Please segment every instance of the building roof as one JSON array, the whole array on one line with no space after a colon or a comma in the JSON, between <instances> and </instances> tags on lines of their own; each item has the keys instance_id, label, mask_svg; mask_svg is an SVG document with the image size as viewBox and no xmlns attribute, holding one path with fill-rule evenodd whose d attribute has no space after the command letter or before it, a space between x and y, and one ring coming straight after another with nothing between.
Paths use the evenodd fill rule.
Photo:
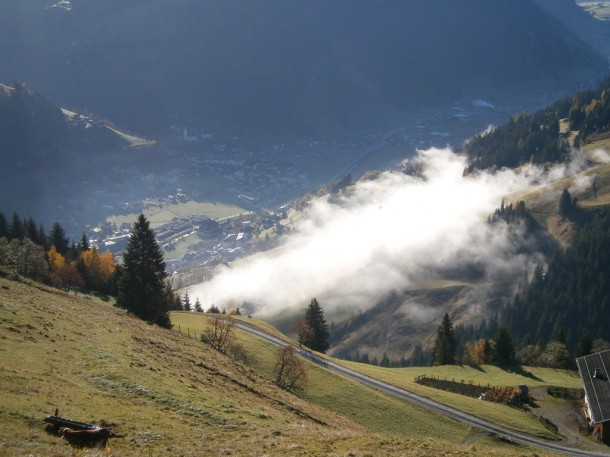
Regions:
<instances>
[{"instance_id":1,"label":"building roof","mask_svg":"<svg viewBox=\"0 0 610 457\"><path fill-rule=\"evenodd\" d=\"M610 421L610 349L575 359L584 385L585 392L587 396L592 417L593 423L600 423Z\"/></svg>"}]
</instances>

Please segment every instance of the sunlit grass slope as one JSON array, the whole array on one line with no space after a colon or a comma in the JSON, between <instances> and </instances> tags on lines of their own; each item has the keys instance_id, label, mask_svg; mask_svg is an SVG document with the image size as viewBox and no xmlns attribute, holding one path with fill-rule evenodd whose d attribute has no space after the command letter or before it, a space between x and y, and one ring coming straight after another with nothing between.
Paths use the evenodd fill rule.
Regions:
<instances>
[{"instance_id":1,"label":"sunlit grass slope","mask_svg":"<svg viewBox=\"0 0 610 457\"><path fill-rule=\"evenodd\" d=\"M0 456L72 456L72 450L57 436L46 433L43 418L58 409L60 415L81 421L105 424L125 437L111 439L112 449L104 455L125 456L236 456L288 455L301 456L337 455L346 456L502 455L544 455L522 447L509 446L456 423L414 408L312 366L308 388L297 395L278 389L269 379L273 363L274 347L239 333L239 338L256 360L252 368L235 364L229 358L174 330L163 330L140 321L113 307L112 302L88 296L68 294L15 278L0 269ZM84 450L79 456L102 455L100 450Z\"/></svg>"},{"instance_id":2,"label":"sunlit grass slope","mask_svg":"<svg viewBox=\"0 0 610 457\"><path fill-rule=\"evenodd\" d=\"M484 385L503 386L526 385L531 388L543 386L558 386L572 388L581 388L581 381L576 372L543 368L525 368L518 372L510 372L494 366L470 367L465 366L419 367L396 369L388 369L370 365L332 359L337 362L362 373L422 395L488 420L520 431L553 439L556 438L531 415L514 408L438 390L415 383L414 378L420 375L425 375ZM310 363L308 387L299 395L315 403L345 416L373 431L391 431L409 436L434 431L433 434L450 428L451 424L443 424L437 416L398 401L329 372ZM239 333L239 338L245 346L256 352L255 362L258 371L271 377L273 368L273 345L246 334ZM191 333L199 335L206 322L206 315L190 313L174 313L171 320L185 332L188 327ZM287 338L267 323L253 319L239 318L245 322L281 337ZM460 429L452 431L451 436L464 438ZM403 417L402 420L386 420L387 416ZM384 403L381 413L374 407ZM353 398L360 399L355 404Z\"/></svg>"}]
</instances>

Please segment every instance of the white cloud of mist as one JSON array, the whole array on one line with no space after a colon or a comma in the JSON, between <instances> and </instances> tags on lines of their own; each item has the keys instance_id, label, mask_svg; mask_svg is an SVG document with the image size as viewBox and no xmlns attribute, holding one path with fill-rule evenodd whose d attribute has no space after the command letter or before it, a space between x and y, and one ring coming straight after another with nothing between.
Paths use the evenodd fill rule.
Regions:
<instances>
[{"instance_id":1,"label":"white cloud of mist","mask_svg":"<svg viewBox=\"0 0 610 457\"><path fill-rule=\"evenodd\" d=\"M605 164L610 163L610 154L604 149L598 148L591 151L590 151L588 155L591 160Z\"/></svg>"},{"instance_id":2,"label":"white cloud of mist","mask_svg":"<svg viewBox=\"0 0 610 457\"><path fill-rule=\"evenodd\" d=\"M548 170L530 167L518 174L511 170L463 176L467 159L447 149L431 149L419 152L418 159L421 163L421 177L414 177L399 173L386 173L378 180L359 183L340 205L330 203L324 199L314 201L307 211L307 216L284 240L280 248L245 258L222 270L209 281L189 287L189 296L199 298L204 307L214 304L231 309L247 301L256 304L256 314L260 316L274 315L289 308L305 307L313 297L318 298L326 310L336 307L368 308L390 291L403 289L435 274L440 269L447 269L469 261L476 261L483 265L487 277L496 278L516 272L522 273L529 263L540 261L518 253L514 249L515 234L502 224L493 229L483 222L500 204L504 196L532 184L557 179L575 171L569 165Z\"/></svg>"}]
</instances>

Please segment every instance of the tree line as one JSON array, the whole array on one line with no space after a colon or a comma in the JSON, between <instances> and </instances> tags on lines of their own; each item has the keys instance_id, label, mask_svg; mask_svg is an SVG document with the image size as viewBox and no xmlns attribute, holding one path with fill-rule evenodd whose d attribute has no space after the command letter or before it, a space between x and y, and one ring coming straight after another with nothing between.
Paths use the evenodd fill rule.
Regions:
<instances>
[{"instance_id":1,"label":"tree line","mask_svg":"<svg viewBox=\"0 0 610 457\"><path fill-rule=\"evenodd\" d=\"M536 344L554 339L564 341L569 351L575 351L583 338L587 333L594 339L610 340L610 330L605 321L610 310L610 210L605 208L588 215L589 219L578 227L570 248L556 250L546 266L540 264L534 272L532 278L521 285L519 294L514 298L513 302L502 311L500 318L511 331L520 344Z\"/></svg>"},{"instance_id":2,"label":"tree line","mask_svg":"<svg viewBox=\"0 0 610 457\"><path fill-rule=\"evenodd\" d=\"M117 264L115 258L110 252L101 253L95 246L91 246L84 233L78 242L71 242L60 222L55 222L47 233L42 224L38 224L33 218L22 218L14 212L10 221L0 212L0 266L10 269L21 275L67 290L82 290L93 291L112 295L116 292Z\"/></svg>"},{"instance_id":3,"label":"tree line","mask_svg":"<svg viewBox=\"0 0 610 457\"><path fill-rule=\"evenodd\" d=\"M563 218L574 218L578 227L571 244L568 248L555 247L547 264L539 264L530 277L524 277L514 298L500 310L499 314L488 321L484 320L478 325L461 326L456 329L455 347L462 360L473 363L488 362L493 359L493 345L487 344L501 331L509 335L515 349L513 361L529 365L539 365L557 368L573 368L575 358L610 348L610 330L604 321L610 310L610 209L606 208L587 212L578 207L576 199L571 197L570 192L564 189L559 201L559 211Z\"/></svg>"},{"instance_id":4,"label":"tree line","mask_svg":"<svg viewBox=\"0 0 610 457\"><path fill-rule=\"evenodd\" d=\"M162 251L145 216L141 213L133 225L127 247L123 255L123 262L119 265L111 252L100 253L96 246L91 246L84 233L78 243L71 243L62 226L57 221L48 233L31 218L25 219L14 213L10 221L0 212L0 266L22 275L68 291L98 292L116 297L116 306L125 309L139 318L170 329L169 311L179 298L168 277Z\"/></svg>"},{"instance_id":5,"label":"tree line","mask_svg":"<svg viewBox=\"0 0 610 457\"><path fill-rule=\"evenodd\" d=\"M542 110L532 114L521 113L513 117L506 123L489 132L478 134L464 144L461 151L469 156L471 164L468 170L496 167L516 167L526 163L534 163L557 162L564 160L569 154L569 145L559 134L559 115L553 110Z\"/></svg>"},{"instance_id":6,"label":"tree line","mask_svg":"<svg viewBox=\"0 0 610 457\"><path fill-rule=\"evenodd\" d=\"M560 133L559 119L567 119L569 130L578 131L573 143L577 147L610 131L610 77L601 83L597 89L582 91L562 99L545 108L531 114L521 113L514 116L506 123L491 130L474 136L462 146L462 152L469 156L471 164L467 170L501 167L517 167L526 163L535 163L558 162L565 161L569 155L570 148L566 135Z\"/></svg>"}]
</instances>

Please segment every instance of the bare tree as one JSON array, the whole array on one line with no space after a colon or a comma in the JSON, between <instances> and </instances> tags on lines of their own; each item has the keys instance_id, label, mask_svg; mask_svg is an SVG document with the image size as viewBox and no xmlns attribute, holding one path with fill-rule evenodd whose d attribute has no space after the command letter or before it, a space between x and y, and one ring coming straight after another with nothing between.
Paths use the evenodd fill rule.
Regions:
<instances>
[{"instance_id":1,"label":"bare tree","mask_svg":"<svg viewBox=\"0 0 610 457\"><path fill-rule=\"evenodd\" d=\"M304 363L297 355L295 349L292 345L286 345L276 350L276 361L274 369L275 379L275 383L281 387L287 389L291 389L305 386L307 378L307 374Z\"/></svg>"},{"instance_id":2,"label":"bare tree","mask_svg":"<svg viewBox=\"0 0 610 457\"><path fill-rule=\"evenodd\" d=\"M238 342L233 341L227 348L226 353L236 362L240 363L244 365L253 365L254 359L250 353L246 349L243 345Z\"/></svg>"},{"instance_id":3,"label":"bare tree","mask_svg":"<svg viewBox=\"0 0 610 457\"><path fill-rule=\"evenodd\" d=\"M309 324L304 318L298 318L290 325L289 330L297 335L297 340L300 347L306 342L312 339L314 335L313 329Z\"/></svg>"},{"instance_id":4,"label":"bare tree","mask_svg":"<svg viewBox=\"0 0 610 457\"><path fill-rule=\"evenodd\" d=\"M224 353L234 342L234 329L235 321L230 317L213 317L208 320L206 327L201 336L202 341L209 344L216 349Z\"/></svg>"}]
</instances>

